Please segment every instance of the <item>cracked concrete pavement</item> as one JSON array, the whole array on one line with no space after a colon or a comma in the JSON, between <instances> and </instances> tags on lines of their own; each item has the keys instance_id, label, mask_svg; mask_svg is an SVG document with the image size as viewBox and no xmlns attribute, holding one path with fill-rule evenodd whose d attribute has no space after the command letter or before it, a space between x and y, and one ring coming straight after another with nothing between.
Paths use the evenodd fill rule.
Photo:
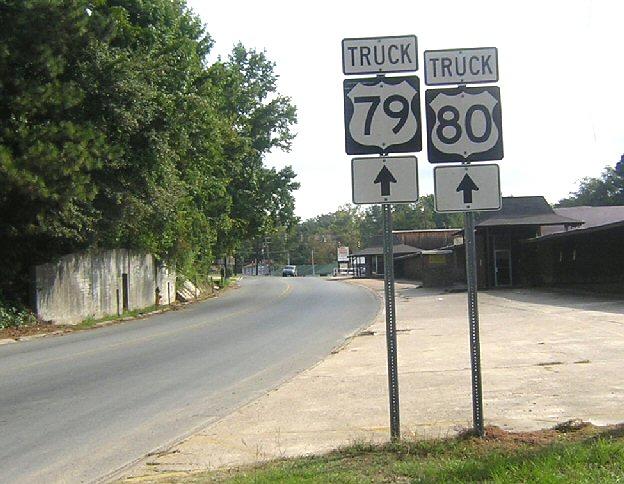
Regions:
<instances>
[{"instance_id":1,"label":"cracked concrete pavement","mask_svg":"<svg viewBox=\"0 0 624 484\"><path fill-rule=\"evenodd\" d=\"M509 289L479 293L485 422L511 430L533 430L578 417L600 425L624 421L624 382L621 375L624 358L624 301L616 298L567 294L563 292ZM148 457L125 475L131 480L151 481L166 474L244 465L274 458L322 452L357 441L381 442L389 440L389 428L384 314L380 313L373 324L324 360L271 392L207 427L164 452ZM422 438L447 436L472 425L469 348L466 294L418 288L411 283L397 283L398 352L401 423L402 434ZM355 280L348 283L364 285L382 296L383 286L380 280Z\"/></svg>"}]
</instances>

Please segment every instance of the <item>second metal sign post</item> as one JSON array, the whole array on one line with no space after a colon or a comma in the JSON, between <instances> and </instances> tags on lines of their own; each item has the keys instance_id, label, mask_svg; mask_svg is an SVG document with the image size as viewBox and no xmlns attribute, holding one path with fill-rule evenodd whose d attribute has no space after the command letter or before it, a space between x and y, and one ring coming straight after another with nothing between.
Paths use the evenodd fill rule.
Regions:
<instances>
[{"instance_id":1,"label":"second metal sign post","mask_svg":"<svg viewBox=\"0 0 624 484\"><path fill-rule=\"evenodd\" d=\"M503 159L503 143L500 92L498 86L466 87L466 83L494 82L498 80L498 53L496 48L487 48L425 51L425 81L427 85L461 84L454 88L426 90L426 102L428 133L428 156L430 163L462 162L462 165L438 167L434 170L435 192L435 209L439 212L464 211L464 242L466 266L468 314L470 337L471 380L473 403L473 421L475 434L484 436L484 424L480 356L476 245L475 211L501 209L499 170L495 164L476 166L469 163Z\"/></svg>"}]
</instances>

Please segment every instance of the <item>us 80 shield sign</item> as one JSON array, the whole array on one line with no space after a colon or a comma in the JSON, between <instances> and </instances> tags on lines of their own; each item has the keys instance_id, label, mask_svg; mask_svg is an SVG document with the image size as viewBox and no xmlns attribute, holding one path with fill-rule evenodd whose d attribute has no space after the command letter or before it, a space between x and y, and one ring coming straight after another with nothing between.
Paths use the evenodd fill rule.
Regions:
<instances>
[{"instance_id":1,"label":"us 80 shield sign","mask_svg":"<svg viewBox=\"0 0 624 484\"><path fill-rule=\"evenodd\" d=\"M348 79L344 81L345 143L346 153L351 155L364 154L400 153L422 151L422 131L420 111L420 82L417 76L407 76L405 77L383 77L359 79Z\"/></svg>"},{"instance_id":2,"label":"us 80 shield sign","mask_svg":"<svg viewBox=\"0 0 624 484\"><path fill-rule=\"evenodd\" d=\"M426 112L428 136L428 158L431 163L457 162L499 160L503 158L503 142L500 91L495 85L485 87L463 87L444 89L431 89L426 91Z\"/></svg>"}]
</instances>

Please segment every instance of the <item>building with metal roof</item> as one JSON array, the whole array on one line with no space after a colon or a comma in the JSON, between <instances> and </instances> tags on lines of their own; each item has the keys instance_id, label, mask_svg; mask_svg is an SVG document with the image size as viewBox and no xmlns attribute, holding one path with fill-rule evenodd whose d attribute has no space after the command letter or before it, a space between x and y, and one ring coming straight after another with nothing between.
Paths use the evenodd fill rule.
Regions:
<instances>
[{"instance_id":1,"label":"building with metal roof","mask_svg":"<svg viewBox=\"0 0 624 484\"><path fill-rule=\"evenodd\" d=\"M374 246L362 249L352 253L349 255L350 267L354 269L354 273L356 277L382 277L384 274L384 269L383 246ZM416 254L423 251L422 249L404 244L393 244L393 255L396 262L397 257L411 254ZM395 263L395 275L400 278L403 275L401 266Z\"/></svg>"},{"instance_id":2,"label":"building with metal roof","mask_svg":"<svg viewBox=\"0 0 624 484\"><path fill-rule=\"evenodd\" d=\"M620 284L624 291L624 258L621 253L624 242L624 206L552 208L542 195L541 196L503 197L501 211L478 213L476 227L476 241L479 288L488 288L530 285L572 284ZM450 285L456 282L465 283L465 254L461 229L421 229L394 231L395 274L400 277L415 279L429 285ZM383 275L383 248L377 244L350 255L352 265L363 277L379 277Z\"/></svg>"},{"instance_id":3,"label":"building with metal roof","mask_svg":"<svg viewBox=\"0 0 624 484\"><path fill-rule=\"evenodd\" d=\"M615 290L621 293L624 289L624 260L622 248L624 244L624 206L601 206L595 207L582 206L578 207L556 208L556 212L565 216L584 218L585 224L568 230L561 227L549 227L542 231L542 235L525 241L523 249L524 256L523 261L531 277L525 282L534 285L581 285L586 288L596 286L603 290Z\"/></svg>"}]
</instances>

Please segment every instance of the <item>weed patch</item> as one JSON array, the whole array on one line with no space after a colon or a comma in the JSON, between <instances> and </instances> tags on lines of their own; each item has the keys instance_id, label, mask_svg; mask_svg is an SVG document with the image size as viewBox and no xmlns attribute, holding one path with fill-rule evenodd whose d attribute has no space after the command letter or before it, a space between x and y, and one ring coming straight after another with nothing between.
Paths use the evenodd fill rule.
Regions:
<instances>
[{"instance_id":1,"label":"weed patch","mask_svg":"<svg viewBox=\"0 0 624 484\"><path fill-rule=\"evenodd\" d=\"M183 483L224 482L241 483L313 483L442 482L449 483L482 482L506 483L531 482L565 483L570 482L621 482L624 478L624 426L598 427L579 421L570 421L554 428L537 432L512 433L493 427L486 427L486 437L481 439L466 433L455 438L423 441L406 441L377 445L360 442L324 455L274 461L253 467L164 478L158 482Z\"/></svg>"}]
</instances>

